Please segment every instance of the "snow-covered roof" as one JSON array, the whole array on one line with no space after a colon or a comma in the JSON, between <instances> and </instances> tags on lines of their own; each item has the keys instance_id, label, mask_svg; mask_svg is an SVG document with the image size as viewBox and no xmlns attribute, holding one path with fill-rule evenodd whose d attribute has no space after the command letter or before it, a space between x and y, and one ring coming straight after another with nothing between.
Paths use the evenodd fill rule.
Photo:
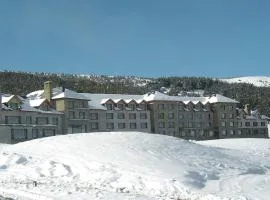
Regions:
<instances>
[{"instance_id":1,"label":"snow-covered roof","mask_svg":"<svg viewBox=\"0 0 270 200\"><path fill-rule=\"evenodd\" d=\"M198 104L196 103L201 102L202 104L206 104L207 102L212 103L222 102L231 103L239 103L239 102L221 95L217 94L210 97L190 97L174 96L170 96L156 91L154 92L148 93L143 96L144 100L149 101L181 101L185 103L186 104L190 102L193 102L194 104Z\"/></svg>"},{"instance_id":2,"label":"snow-covered roof","mask_svg":"<svg viewBox=\"0 0 270 200\"><path fill-rule=\"evenodd\" d=\"M9 95L6 94L2 95L2 101L0 102L4 103L8 103L15 95Z\"/></svg>"},{"instance_id":3,"label":"snow-covered roof","mask_svg":"<svg viewBox=\"0 0 270 200\"><path fill-rule=\"evenodd\" d=\"M46 102L46 99L44 98L40 99L37 99L29 100L29 103L31 107L37 107L41 105L45 100Z\"/></svg>"},{"instance_id":4,"label":"snow-covered roof","mask_svg":"<svg viewBox=\"0 0 270 200\"><path fill-rule=\"evenodd\" d=\"M73 99L90 100L84 96L78 93L69 89L64 89L61 87L57 87L52 89L52 99L59 99L64 98ZM39 90L30 93L26 95L28 99L33 99L31 100L38 99L44 99L44 90Z\"/></svg>"},{"instance_id":5,"label":"snow-covered roof","mask_svg":"<svg viewBox=\"0 0 270 200\"><path fill-rule=\"evenodd\" d=\"M237 101L232 99L219 94L214 94L216 95L212 95L209 99L208 101L211 103L219 103L217 102L222 103L240 103Z\"/></svg>"},{"instance_id":6,"label":"snow-covered roof","mask_svg":"<svg viewBox=\"0 0 270 200\"><path fill-rule=\"evenodd\" d=\"M91 100L88 102L90 109L97 109L106 110L106 107L101 104L104 104L109 100L113 101L115 103L119 102L122 100L126 103L130 103L132 100L138 103L144 102L143 101L142 95L134 95L116 94L101 94L83 93L79 93L87 98Z\"/></svg>"},{"instance_id":7,"label":"snow-covered roof","mask_svg":"<svg viewBox=\"0 0 270 200\"><path fill-rule=\"evenodd\" d=\"M89 100L90 100L90 99L81 94L71 90L67 89L65 89L65 90L56 95L51 98L54 99L59 99L63 98L74 99Z\"/></svg>"}]
</instances>

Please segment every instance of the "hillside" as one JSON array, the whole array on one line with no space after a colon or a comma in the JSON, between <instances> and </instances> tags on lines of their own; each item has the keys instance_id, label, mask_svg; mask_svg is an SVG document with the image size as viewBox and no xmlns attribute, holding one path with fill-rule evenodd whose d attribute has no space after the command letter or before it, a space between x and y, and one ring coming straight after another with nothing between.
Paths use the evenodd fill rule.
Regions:
<instances>
[{"instance_id":1,"label":"hillside","mask_svg":"<svg viewBox=\"0 0 270 200\"><path fill-rule=\"evenodd\" d=\"M252 84L257 87L270 87L270 76L248 76L246 77L240 77L224 79L219 79L222 81L229 83L245 83Z\"/></svg>"},{"instance_id":2,"label":"hillside","mask_svg":"<svg viewBox=\"0 0 270 200\"><path fill-rule=\"evenodd\" d=\"M103 133L92 133L58 136L40 139L2 147L0 157L1 178L0 187L0 195L20 199L133 199L141 199L145 200L152 199L192 199L216 200L227 199L253 199L268 200L270 193L270 153L269 149L270 139L237 139L237 143L232 143L233 139L222 140L223 144L216 140L197 143L167 136L135 132L105 132ZM34 180L37 184L35 188L33 184ZM229 144L229 148L224 148Z\"/></svg>"}]
</instances>

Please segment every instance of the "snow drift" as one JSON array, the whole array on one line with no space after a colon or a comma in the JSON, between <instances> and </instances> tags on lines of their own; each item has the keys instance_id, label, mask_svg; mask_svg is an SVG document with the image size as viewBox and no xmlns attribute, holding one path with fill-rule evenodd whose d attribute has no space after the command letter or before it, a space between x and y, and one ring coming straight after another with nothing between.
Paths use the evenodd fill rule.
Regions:
<instances>
[{"instance_id":1,"label":"snow drift","mask_svg":"<svg viewBox=\"0 0 270 200\"><path fill-rule=\"evenodd\" d=\"M0 191L2 195L20 199L209 199L267 199L270 195L270 153L269 149L270 143L268 139L238 139L236 143L227 148L223 148L233 140L223 140L223 144L217 140L197 143L167 136L135 132L107 132L105 133L90 133L58 136L25 142L19 144L2 147L0 157L0 170L1 182ZM250 142L255 145L248 152Z\"/></svg>"}]
</instances>

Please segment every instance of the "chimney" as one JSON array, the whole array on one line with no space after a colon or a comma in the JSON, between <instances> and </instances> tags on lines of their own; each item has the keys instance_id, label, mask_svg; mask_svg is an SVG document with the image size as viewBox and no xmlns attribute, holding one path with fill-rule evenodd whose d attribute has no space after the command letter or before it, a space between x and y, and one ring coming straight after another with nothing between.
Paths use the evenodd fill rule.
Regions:
<instances>
[{"instance_id":1,"label":"chimney","mask_svg":"<svg viewBox=\"0 0 270 200\"><path fill-rule=\"evenodd\" d=\"M244 112L245 111L247 115L251 115L251 113L250 104L245 104L244 108Z\"/></svg>"},{"instance_id":2,"label":"chimney","mask_svg":"<svg viewBox=\"0 0 270 200\"><path fill-rule=\"evenodd\" d=\"M50 103L52 96L52 81L46 81L48 82L44 82L44 96Z\"/></svg>"}]
</instances>

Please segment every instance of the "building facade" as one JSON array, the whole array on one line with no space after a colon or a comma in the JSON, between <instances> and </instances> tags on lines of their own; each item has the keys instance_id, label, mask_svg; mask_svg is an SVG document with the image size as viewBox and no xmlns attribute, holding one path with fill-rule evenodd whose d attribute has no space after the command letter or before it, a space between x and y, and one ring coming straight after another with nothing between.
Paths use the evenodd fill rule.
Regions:
<instances>
[{"instance_id":1,"label":"building facade","mask_svg":"<svg viewBox=\"0 0 270 200\"><path fill-rule=\"evenodd\" d=\"M27 100L15 95L2 95L0 99L0 142L11 143L60 134L65 134L106 131L137 131L168 135L181 138L198 140L211 139L245 137L268 137L268 126L270 118L252 113L247 108L241 109L237 108L238 102L234 100L218 94L214 94L208 97L191 97L171 96L158 92L151 92L144 95L102 94L79 93L62 87L52 88L52 82L49 81L44 83L44 89L27 94Z\"/></svg>"}]
</instances>

